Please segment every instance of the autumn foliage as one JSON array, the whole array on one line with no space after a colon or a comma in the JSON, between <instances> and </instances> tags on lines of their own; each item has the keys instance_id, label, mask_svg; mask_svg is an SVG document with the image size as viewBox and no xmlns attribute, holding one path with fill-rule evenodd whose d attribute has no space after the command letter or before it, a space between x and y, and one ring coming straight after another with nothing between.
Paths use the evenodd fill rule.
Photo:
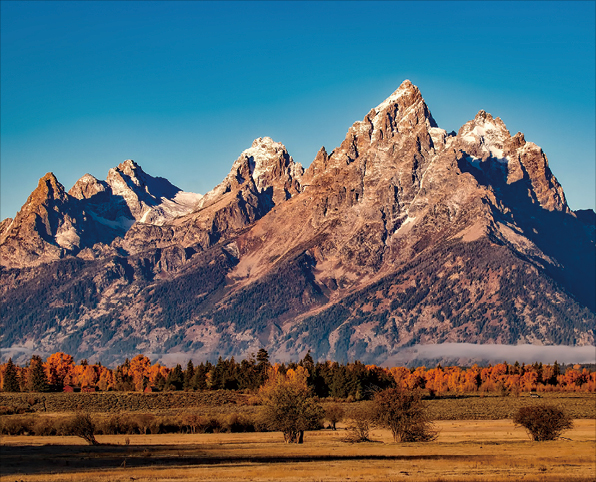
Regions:
<instances>
[{"instance_id":1,"label":"autumn foliage","mask_svg":"<svg viewBox=\"0 0 596 482\"><path fill-rule=\"evenodd\" d=\"M535 363L530 365L501 363L484 367L475 365L468 368L452 367L416 368L397 367L387 368L358 362L343 364L329 361L316 363L308 353L299 363L277 364L273 367L280 376L299 369L306 375L306 383L313 396L355 400L372 399L377 391L392 388L411 390L424 390L430 397L471 393L496 393L516 396L523 392L571 391L596 392L596 371L577 366L561 368L560 364L546 365ZM4 391L30 392L76 390L124 391L205 390L247 390L255 392L266 383L272 369L266 350L260 350L258 354L241 361L220 358L216 363L204 362L195 366L190 360L184 369L179 365L168 367L151 361L147 356L140 354L114 368L108 368L98 362L91 364L85 359L76 364L71 355L60 352L51 355L44 361L35 354L25 366L15 365L11 359L0 365L0 388Z\"/></svg>"},{"instance_id":2,"label":"autumn foliage","mask_svg":"<svg viewBox=\"0 0 596 482\"><path fill-rule=\"evenodd\" d=\"M282 374L275 366L270 369L269 378L259 391L264 407L264 421L270 430L282 431L285 443L303 443L304 431L319 428L324 415L323 409L312 397L312 391L307 383L308 373L306 369L300 366L295 369L290 369Z\"/></svg>"}]
</instances>

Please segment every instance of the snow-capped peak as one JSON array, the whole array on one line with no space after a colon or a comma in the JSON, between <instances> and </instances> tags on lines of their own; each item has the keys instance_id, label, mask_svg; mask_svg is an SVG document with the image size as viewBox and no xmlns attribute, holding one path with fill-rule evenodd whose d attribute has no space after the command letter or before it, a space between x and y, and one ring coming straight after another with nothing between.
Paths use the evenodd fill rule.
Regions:
<instances>
[{"instance_id":1,"label":"snow-capped peak","mask_svg":"<svg viewBox=\"0 0 596 482\"><path fill-rule=\"evenodd\" d=\"M250 173L255 181L272 168L271 161L272 157L281 151L286 152L287 151L284 145L278 142L273 141L270 137L261 137L254 140L250 148L247 149L242 152L241 158L244 156L249 159Z\"/></svg>"},{"instance_id":2,"label":"snow-capped peak","mask_svg":"<svg viewBox=\"0 0 596 482\"><path fill-rule=\"evenodd\" d=\"M464 142L472 144L480 144L482 150L492 157L499 159L504 159L504 152L505 142L512 137L500 117L494 118L483 110L480 110L474 119L463 125L458 135Z\"/></svg>"},{"instance_id":3,"label":"snow-capped peak","mask_svg":"<svg viewBox=\"0 0 596 482\"><path fill-rule=\"evenodd\" d=\"M273 197L275 201L290 196L296 193L299 188L300 180L304 170L300 164L294 162L284 145L274 141L269 137L259 137L253 141L251 147L243 151L233 164L230 172L222 182L212 190L204 195L199 204L200 208L208 206L224 194L245 184L251 178L258 192L262 192L267 188L275 185ZM293 186L287 191L286 186Z\"/></svg>"},{"instance_id":4,"label":"snow-capped peak","mask_svg":"<svg viewBox=\"0 0 596 482\"><path fill-rule=\"evenodd\" d=\"M418 91L418 88L412 84L410 80L406 79L402 83L393 93L374 109L376 110L374 111L379 112L385 109L390 105L397 101L401 97L409 93L414 93Z\"/></svg>"}]
</instances>

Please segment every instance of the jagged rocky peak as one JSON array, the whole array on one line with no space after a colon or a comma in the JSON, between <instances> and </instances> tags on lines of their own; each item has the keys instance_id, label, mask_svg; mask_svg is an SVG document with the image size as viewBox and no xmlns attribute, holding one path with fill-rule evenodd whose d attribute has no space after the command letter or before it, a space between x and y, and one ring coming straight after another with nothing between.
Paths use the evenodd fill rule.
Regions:
<instances>
[{"instance_id":1,"label":"jagged rocky peak","mask_svg":"<svg viewBox=\"0 0 596 482\"><path fill-rule=\"evenodd\" d=\"M375 108L371 110L364 121L373 127L373 131L372 140L381 140L385 137L412 130L422 124L429 128L439 128L424 100L418 87L412 84L409 80L405 80L396 91Z\"/></svg>"},{"instance_id":2,"label":"jagged rocky peak","mask_svg":"<svg viewBox=\"0 0 596 482\"><path fill-rule=\"evenodd\" d=\"M98 194L106 192L109 187L105 181L101 181L90 174L87 173L79 179L71 188L68 192L70 195L80 200L92 198Z\"/></svg>"},{"instance_id":3,"label":"jagged rocky peak","mask_svg":"<svg viewBox=\"0 0 596 482\"><path fill-rule=\"evenodd\" d=\"M418 88L406 79L397 90L375 108L371 109L362 121L355 122L350 128L342 144L329 155L329 161L326 168L342 168L342 166L352 164L357 158L378 157L377 161L372 161L379 168L400 159L407 158L406 163L410 161L416 152L424 156L435 148L434 139L439 143L444 141L446 134L443 130L439 129ZM368 156L364 154L373 149L378 156ZM366 169L370 172L371 163Z\"/></svg>"},{"instance_id":4,"label":"jagged rocky peak","mask_svg":"<svg viewBox=\"0 0 596 482\"><path fill-rule=\"evenodd\" d=\"M27 201L27 205L34 203L38 201L42 202L46 200L53 200L66 201L67 198L65 190L62 184L60 183L52 172L48 172L39 180L37 188L32 193Z\"/></svg>"},{"instance_id":5,"label":"jagged rocky peak","mask_svg":"<svg viewBox=\"0 0 596 482\"><path fill-rule=\"evenodd\" d=\"M129 159L121 163L116 167L109 170L107 178L107 182L111 187L114 194L121 195L132 191L136 193L144 193L151 194L147 181L154 178L147 175L137 163Z\"/></svg>"},{"instance_id":6,"label":"jagged rocky peak","mask_svg":"<svg viewBox=\"0 0 596 482\"><path fill-rule=\"evenodd\" d=\"M524 135L520 132L512 136L501 119L481 110L473 120L469 121L460 128L457 136L458 146L468 164L480 170L494 182L505 181L509 186L521 181L528 182L530 186L530 195L534 202L538 202L543 209L569 212L562 187L552 173L548 165L548 161L541 148L534 143L526 141Z\"/></svg>"},{"instance_id":7,"label":"jagged rocky peak","mask_svg":"<svg viewBox=\"0 0 596 482\"><path fill-rule=\"evenodd\" d=\"M499 117L495 118L484 110L480 110L474 119L468 122L461 127L458 133L458 137L465 143L471 146L474 151L469 153L476 157L484 159L491 157L498 159L506 159L506 154L507 144L511 137L510 133L503 122Z\"/></svg>"},{"instance_id":8,"label":"jagged rocky peak","mask_svg":"<svg viewBox=\"0 0 596 482\"><path fill-rule=\"evenodd\" d=\"M250 148L243 151L239 157L233 164L230 172L222 182L211 191L204 195L199 204L199 208L207 207L215 202L223 195L229 192L237 190L247 186L253 185L258 193L268 192L271 196L273 203L277 204L300 192L301 188L301 181L304 170L300 163L295 163L284 145L274 141L269 137L261 137L254 140Z\"/></svg>"},{"instance_id":9,"label":"jagged rocky peak","mask_svg":"<svg viewBox=\"0 0 596 482\"><path fill-rule=\"evenodd\" d=\"M36 188L29 196L27 200L15 217L10 223L3 223L2 236L0 242L4 243L8 237L17 237L20 231L33 231L37 228L41 228L44 235L52 235L55 230L51 228L55 223L55 208L59 210L62 205L69 199L62 185L51 171L49 172L40 179Z\"/></svg>"},{"instance_id":10,"label":"jagged rocky peak","mask_svg":"<svg viewBox=\"0 0 596 482\"><path fill-rule=\"evenodd\" d=\"M406 108L411 106L421 101L423 101L421 93L417 86L413 85L410 80L406 79L400 85L393 93L374 109L377 113L386 109L396 104Z\"/></svg>"},{"instance_id":11,"label":"jagged rocky peak","mask_svg":"<svg viewBox=\"0 0 596 482\"><path fill-rule=\"evenodd\" d=\"M134 180L136 185L140 185L140 181L138 180L137 175L141 176L144 172L141 167L135 161L131 159L127 159L114 168L111 168L108 173L108 179L118 176L124 175Z\"/></svg>"},{"instance_id":12,"label":"jagged rocky peak","mask_svg":"<svg viewBox=\"0 0 596 482\"><path fill-rule=\"evenodd\" d=\"M289 187L297 192L300 187L291 181L299 181L303 173L302 165L294 162L283 144L273 141L270 137L256 138L251 147L243 152L241 158L247 159L251 174L253 179L258 190L261 191L271 184L278 180L291 182Z\"/></svg>"},{"instance_id":13,"label":"jagged rocky peak","mask_svg":"<svg viewBox=\"0 0 596 482\"><path fill-rule=\"evenodd\" d=\"M86 219L83 211L75 204L77 201L67 194L62 184L58 182L54 174L49 172L40 179L37 187L31 194L14 219L10 224L4 223L0 243L0 253L3 265L7 267L29 266L56 259L64 255L65 251L77 250L81 245L81 231L84 227Z\"/></svg>"}]
</instances>

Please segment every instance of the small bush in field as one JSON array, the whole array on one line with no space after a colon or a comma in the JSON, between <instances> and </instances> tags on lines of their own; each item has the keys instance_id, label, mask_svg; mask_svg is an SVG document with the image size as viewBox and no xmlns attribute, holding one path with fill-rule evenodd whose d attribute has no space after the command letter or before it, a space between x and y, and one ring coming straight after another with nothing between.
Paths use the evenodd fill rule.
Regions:
<instances>
[{"instance_id":1,"label":"small bush in field","mask_svg":"<svg viewBox=\"0 0 596 482\"><path fill-rule=\"evenodd\" d=\"M0 406L0 415L11 415L15 413L16 413L16 407L3 405L4 406Z\"/></svg>"},{"instance_id":2,"label":"small bush in field","mask_svg":"<svg viewBox=\"0 0 596 482\"><path fill-rule=\"evenodd\" d=\"M514 416L513 421L516 425L524 427L527 431L532 439L536 441L541 441L554 440L560 437L561 433L565 430L571 429L573 426L572 418L561 409L555 406L549 405L541 406L528 406L520 408Z\"/></svg>"},{"instance_id":3,"label":"small bush in field","mask_svg":"<svg viewBox=\"0 0 596 482\"><path fill-rule=\"evenodd\" d=\"M15 416L8 417L3 417L1 421L0 429L0 433L4 435L23 435L28 434L32 432L32 428L34 424L33 419L29 417Z\"/></svg>"},{"instance_id":4,"label":"small bush in field","mask_svg":"<svg viewBox=\"0 0 596 482\"><path fill-rule=\"evenodd\" d=\"M150 433L154 434L159 433L159 424L156 420L155 416L151 414L140 414L135 417L136 424L140 434L146 434Z\"/></svg>"},{"instance_id":5,"label":"small bush in field","mask_svg":"<svg viewBox=\"0 0 596 482\"><path fill-rule=\"evenodd\" d=\"M255 432L255 425L253 421L244 416L233 413L227 417L225 424L226 430L232 433L251 432Z\"/></svg>"},{"instance_id":6,"label":"small bush in field","mask_svg":"<svg viewBox=\"0 0 596 482\"><path fill-rule=\"evenodd\" d=\"M87 441L89 445L100 445L95 438L95 424L88 413L79 413L70 420L69 427L69 431L68 435L71 435L80 437Z\"/></svg>"},{"instance_id":7,"label":"small bush in field","mask_svg":"<svg viewBox=\"0 0 596 482\"><path fill-rule=\"evenodd\" d=\"M56 435L58 432L55 421L52 420L46 417L41 417L35 419L32 429L36 436L47 436Z\"/></svg>"},{"instance_id":8,"label":"small bush in field","mask_svg":"<svg viewBox=\"0 0 596 482\"><path fill-rule=\"evenodd\" d=\"M372 422L370 406L366 405L357 405L352 407L349 411L347 417L348 418L347 427L348 432L346 436L345 441L353 443L366 442L370 441L369 435Z\"/></svg>"},{"instance_id":9,"label":"small bush in field","mask_svg":"<svg viewBox=\"0 0 596 482\"><path fill-rule=\"evenodd\" d=\"M419 391L412 391L394 388L378 392L375 396L373 404L373 417L377 424L391 430L395 442L425 442L435 440L438 434L433 425L421 400L421 395Z\"/></svg>"}]
</instances>

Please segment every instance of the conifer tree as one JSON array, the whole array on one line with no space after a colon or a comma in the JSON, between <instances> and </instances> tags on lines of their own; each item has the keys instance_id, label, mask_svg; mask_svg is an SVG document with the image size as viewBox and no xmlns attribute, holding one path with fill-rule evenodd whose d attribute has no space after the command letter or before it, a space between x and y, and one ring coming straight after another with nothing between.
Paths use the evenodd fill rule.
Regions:
<instances>
[{"instance_id":1,"label":"conifer tree","mask_svg":"<svg viewBox=\"0 0 596 482\"><path fill-rule=\"evenodd\" d=\"M20 390L18 376L16 368L12 361L12 358L9 358L6 367L3 384L2 388L4 392L19 392Z\"/></svg>"},{"instance_id":2,"label":"conifer tree","mask_svg":"<svg viewBox=\"0 0 596 482\"><path fill-rule=\"evenodd\" d=\"M169 372L166 381L166 390L181 390L183 386L183 372L180 364L177 364L174 369Z\"/></svg>"},{"instance_id":3,"label":"conifer tree","mask_svg":"<svg viewBox=\"0 0 596 482\"><path fill-rule=\"evenodd\" d=\"M29 368L28 372L27 383L27 389L32 392L45 392L49 391L49 386L41 357L33 355L31 359Z\"/></svg>"},{"instance_id":4,"label":"conifer tree","mask_svg":"<svg viewBox=\"0 0 596 482\"><path fill-rule=\"evenodd\" d=\"M166 380L162 374L161 372L158 372L155 378L154 383L155 387L160 391L164 390L165 384L166 384Z\"/></svg>"},{"instance_id":5,"label":"conifer tree","mask_svg":"<svg viewBox=\"0 0 596 482\"><path fill-rule=\"evenodd\" d=\"M207 390L207 375L210 370L211 369L204 364L205 363L201 363L194 371L192 382L192 389L197 390Z\"/></svg>"},{"instance_id":6,"label":"conifer tree","mask_svg":"<svg viewBox=\"0 0 596 482\"><path fill-rule=\"evenodd\" d=\"M187 366L186 370L184 372L184 376L183 389L188 391L189 390L193 389L193 385L194 367L192 360L189 360Z\"/></svg>"}]
</instances>

